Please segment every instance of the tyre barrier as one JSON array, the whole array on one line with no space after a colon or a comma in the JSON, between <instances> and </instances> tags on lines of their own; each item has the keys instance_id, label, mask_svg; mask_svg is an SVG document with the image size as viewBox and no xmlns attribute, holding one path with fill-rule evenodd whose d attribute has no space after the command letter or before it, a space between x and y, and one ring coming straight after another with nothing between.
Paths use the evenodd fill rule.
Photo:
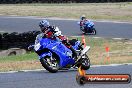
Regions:
<instances>
[{"instance_id":1,"label":"tyre barrier","mask_svg":"<svg viewBox=\"0 0 132 88\"><path fill-rule=\"evenodd\" d=\"M26 49L27 51L27 47L32 44L34 44L35 40L37 35L41 33L42 32L38 31L34 30L36 31L30 31L22 33L14 32L10 33L6 33L0 34L0 49L5 49L3 50L7 49L6 50L10 48L17 48Z\"/></svg>"}]
</instances>

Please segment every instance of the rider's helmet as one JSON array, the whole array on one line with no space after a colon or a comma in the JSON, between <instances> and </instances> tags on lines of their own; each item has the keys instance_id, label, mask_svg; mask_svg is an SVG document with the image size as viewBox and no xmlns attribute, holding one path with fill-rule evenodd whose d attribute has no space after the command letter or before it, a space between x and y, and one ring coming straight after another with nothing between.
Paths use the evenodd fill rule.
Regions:
<instances>
[{"instance_id":1,"label":"rider's helmet","mask_svg":"<svg viewBox=\"0 0 132 88\"><path fill-rule=\"evenodd\" d=\"M87 16L83 15L81 16L81 20L83 20L87 18L85 17Z\"/></svg>"},{"instance_id":2,"label":"rider's helmet","mask_svg":"<svg viewBox=\"0 0 132 88\"><path fill-rule=\"evenodd\" d=\"M48 21L47 20L43 20L39 22L39 27L40 27L42 32L45 32L48 28L50 25Z\"/></svg>"}]
</instances>

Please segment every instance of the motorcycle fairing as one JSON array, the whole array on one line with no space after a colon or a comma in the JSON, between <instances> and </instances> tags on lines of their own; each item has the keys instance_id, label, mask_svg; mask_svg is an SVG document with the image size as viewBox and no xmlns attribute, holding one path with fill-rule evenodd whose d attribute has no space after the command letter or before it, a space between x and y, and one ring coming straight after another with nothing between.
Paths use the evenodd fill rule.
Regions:
<instances>
[{"instance_id":1,"label":"motorcycle fairing","mask_svg":"<svg viewBox=\"0 0 132 88\"><path fill-rule=\"evenodd\" d=\"M40 40L40 44L42 47L40 48L44 48L42 49L46 48L50 50L50 51L55 53L59 56L60 62L59 63L60 67L65 67L70 64L71 65L73 65L75 62L73 58L72 57L72 51L65 46L65 45L60 42L55 41L57 40L53 40L46 38L44 38ZM52 55L49 53L44 53L40 55L40 59L42 57L45 57L47 55Z\"/></svg>"}]
</instances>

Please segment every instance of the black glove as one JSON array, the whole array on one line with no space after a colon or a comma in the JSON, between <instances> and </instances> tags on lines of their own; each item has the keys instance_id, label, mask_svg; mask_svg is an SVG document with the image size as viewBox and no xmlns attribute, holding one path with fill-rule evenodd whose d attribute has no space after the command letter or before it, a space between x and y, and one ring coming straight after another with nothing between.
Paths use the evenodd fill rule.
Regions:
<instances>
[{"instance_id":1,"label":"black glove","mask_svg":"<svg viewBox=\"0 0 132 88\"><path fill-rule=\"evenodd\" d=\"M50 30L51 32L56 33L55 28L55 26L49 26L49 30L50 28L49 32Z\"/></svg>"},{"instance_id":2,"label":"black glove","mask_svg":"<svg viewBox=\"0 0 132 88\"><path fill-rule=\"evenodd\" d=\"M64 44L70 46L70 44L67 39L66 39L61 42Z\"/></svg>"},{"instance_id":3,"label":"black glove","mask_svg":"<svg viewBox=\"0 0 132 88\"><path fill-rule=\"evenodd\" d=\"M28 48L29 51L33 50L34 46L35 45L30 45Z\"/></svg>"}]
</instances>

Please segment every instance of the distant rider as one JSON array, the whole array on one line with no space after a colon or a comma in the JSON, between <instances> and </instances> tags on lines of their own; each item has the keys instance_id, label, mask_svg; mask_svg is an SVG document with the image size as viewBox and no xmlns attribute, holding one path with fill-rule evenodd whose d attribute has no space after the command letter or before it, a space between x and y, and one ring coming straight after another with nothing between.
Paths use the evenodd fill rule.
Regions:
<instances>
[{"instance_id":1,"label":"distant rider","mask_svg":"<svg viewBox=\"0 0 132 88\"><path fill-rule=\"evenodd\" d=\"M94 27L94 23L92 21L88 20L87 20L85 15L82 15L80 21L80 29L86 31L88 28L90 30L93 25Z\"/></svg>"}]
</instances>

